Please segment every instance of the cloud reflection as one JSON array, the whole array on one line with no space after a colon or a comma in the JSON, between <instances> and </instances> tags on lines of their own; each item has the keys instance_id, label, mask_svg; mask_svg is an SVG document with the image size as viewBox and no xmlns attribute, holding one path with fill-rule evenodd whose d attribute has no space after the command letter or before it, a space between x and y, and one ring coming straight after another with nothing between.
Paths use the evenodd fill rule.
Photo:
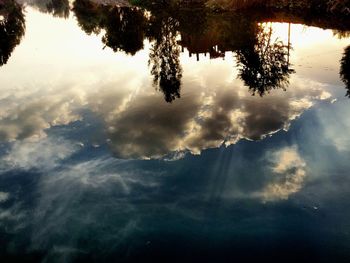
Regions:
<instances>
[{"instance_id":1,"label":"cloud reflection","mask_svg":"<svg viewBox=\"0 0 350 263\"><path fill-rule=\"evenodd\" d=\"M0 192L0 203L5 202L8 200L10 195L8 194L10 193L4 192Z\"/></svg>"},{"instance_id":2,"label":"cloud reflection","mask_svg":"<svg viewBox=\"0 0 350 263\"><path fill-rule=\"evenodd\" d=\"M4 155L1 161L2 168L6 171L13 169L20 169L29 170L31 169L50 170L54 169L61 161L67 158L75 152L79 147L67 141L58 138L58 139L47 138L37 141L19 141L12 143L11 147L7 154Z\"/></svg>"},{"instance_id":3,"label":"cloud reflection","mask_svg":"<svg viewBox=\"0 0 350 263\"><path fill-rule=\"evenodd\" d=\"M58 92L54 89L37 97L36 93L30 94L20 94L15 98L10 96L3 98L0 108L0 132L2 141L11 141L27 139L36 140L46 137L46 130L58 125L69 125L76 120L85 121L76 109L85 108L93 112L103 120L109 144L116 157L123 158L161 158L173 152L190 152L196 155L205 149L232 144L243 138L251 140L258 140L281 129L287 129L291 121L299 116L317 101L326 99L330 96L319 83L302 81L294 77L291 88L287 93L280 91L263 98L257 97L252 97L240 82L234 82L230 85L226 84L219 89L202 87L202 81L192 82L189 89L191 96L187 96L171 104L167 104L160 99L159 95L155 93L150 82L144 82L149 86L133 93L129 91L136 82L130 81L129 88L121 90L108 86L102 86L98 91L74 89Z\"/></svg>"},{"instance_id":4,"label":"cloud reflection","mask_svg":"<svg viewBox=\"0 0 350 263\"><path fill-rule=\"evenodd\" d=\"M260 140L282 129L288 129L291 122L317 102L331 97L326 86L319 82L310 80L299 75L290 75L286 59L286 46L278 42L277 46L283 51L275 53L284 66L282 74L271 82L273 87L280 84L290 77L290 87L286 93L279 89L262 98L253 97L244 85L245 81L235 79L230 62L211 61L212 65L198 62L194 68L189 60L179 54L177 35L177 28L184 24L174 20L165 20L149 17L139 9L112 8L85 0L74 2L78 20L86 33L97 33L106 28L103 39L115 50L123 50L127 53L134 54L142 48L146 21L142 20L139 27L132 22L134 15L152 20L153 32L146 36L152 40L149 44L153 49L153 59L150 63L151 68L155 69L153 76L146 76L148 55L146 51L138 52L139 57L133 57L118 53L116 66L111 62L110 71L99 74L91 74L95 60L82 70L80 65L61 72L63 79L54 79L58 84L54 87L44 80L40 85L28 84L31 80L21 81L22 89L14 88L8 82L2 90L0 109L0 140L4 142L43 140L53 127L64 126L69 130L74 122L84 123L88 126L82 112L88 112L96 116L103 124L105 138L96 141L107 141L115 157L127 159L179 158L187 152L198 154L205 149L231 145L242 139ZM174 86L165 95L170 101L179 96L179 85L180 74L183 93L180 100L174 100L170 106L165 104L151 85L154 80L165 83L169 80ZM249 47L255 51L258 44L255 32L259 27L254 21L250 21L251 31L242 41L232 43L225 50L242 50L246 45L245 40L253 42ZM161 77L158 69L163 66L174 76L173 80ZM233 28L239 28L232 17L228 28L222 28L222 37ZM136 43L125 43L130 33L134 34ZM87 11L96 12L96 20L89 20ZM162 56L161 48L172 52L166 56ZM233 32L229 39L237 39L238 32ZM78 50L83 43L79 42L73 47ZM216 30L214 19L210 32ZM263 46L269 41L265 39L259 43ZM119 30L126 35L119 39ZM258 63L258 68L265 68L265 64ZM182 60L185 62L181 68L178 62ZM88 53L82 53L81 57L88 57ZM265 84L258 79L258 86ZM145 65L139 67L141 59ZM241 24L247 21L241 17ZM259 71L256 76L264 75ZM125 49L126 45L134 48ZM271 38L271 30L267 35ZM219 44L224 40L220 38ZM99 73L102 67L98 67ZM272 64L277 63L274 59Z\"/></svg>"},{"instance_id":5,"label":"cloud reflection","mask_svg":"<svg viewBox=\"0 0 350 263\"><path fill-rule=\"evenodd\" d=\"M306 175L306 170L305 172L306 165L305 161L301 158L296 149L292 147L288 147L278 151L272 154L272 158L276 161L272 169L272 177L275 177L264 189L260 194L263 200L267 202L282 199L287 199L292 194L299 192L304 182Z\"/></svg>"},{"instance_id":6,"label":"cloud reflection","mask_svg":"<svg viewBox=\"0 0 350 263\"><path fill-rule=\"evenodd\" d=\"M62 94L56 93L50 93L33 90L29 92L22 90L18 90L16 96L6 95L1 99L0 114L0 139L3 141L9 141L27 139L38 139L46 136L44 130L57 125L64 125L80 119L80 116L74 113L75 105L81 105L82 103L79 91L69 90Z\"/></svg>"},{"instance_id":7,"label":"cloud reflection","mask_svg":"<svg viewBox=\"0 0 350 263\"><path fill-rule=\"evenodd\" d=\"M308 162L299 147L300 141L304 145L312 144L315 150L323 154L321 158L327 158L327 153L321 145L302 139L286 145L286 141L292 141L303 136L305 132L290 135L286 133L280 140L271 140L256 144L247 141L227 149L217 149L205 152L200 156L188 156L184 159L173 162L129 160L118 160L105 153L92 157L86 152L79 152L79 161L73 157L75 152L85 150L75 146L63 158L55 151L57 145L65 145L69 148L71 142L49 136L50 141L56 143L46 143L43 157L49 151L52 159L58 160L52 165L42 166L40 158L32 158L29 165L15 166L16 172L21 179L13 182L20 189L35 193L35 202L27 206L20 204L0 211L0 227L7 226L6 231L13 231L8 225L10 221L27 228L15 232L17 236L27 232L30 238L26 239L26 251L44 251L45 260L52 262L70 260L94 254L98 257L114 255L124 256L130 252L148 250L150 243L160 250L158 240L163 240L168 234L169 224L178 233L182 231L183 223L197 225L205 225L205 229L200 228L198 233L215 233L217 229L211 218L220 219L217 224L224 225L225 233L230 230L230 236L237 232L237 228L244 229L247 219L265 225L271 222L271 216L277 217L284 227L292 215L298 217L291 223L310 220L310 212L300 207L300 202L311 204L302 200L302 193L308 185L310 179L315 180L315 174L310 175L308 169L310 155ZM329 186L318 182L323 178L317 177L317 187L311 184L315 196L312 201L318 201L322 198L330 198L321 191L329 190ZM35 174L29 176L29 181L38 178L38 183L25 183L24 178L28 178L24 171L30 167L36 167ZM17 156L18 148L29 148L29 145L12 147L7 156ZM314 128L307 119L303 119L305 129L312 133ZM320 140L320 134L313 133L311 139ZM268 230L279 231L281 227L277 226ZM341 193L342 199L346 190L345 186ZM189 237L192 233L185 232L184 237ZM29 151L24 151L29 157L33 154ZM14 239L11 244L17 244L18 240ZM332 179L333 184L340 181ZM2 183L7 181L0 177ZM131 239L133 247L129 247Z\"/></svg>"},{"instance_id":8,"label":"cloud reflection","mask_svg":"<svg viewBox=\"0 0 350 263\"><path fill-rule=\"evenodd\" d=\"M288 94L275 94L262 99L253 97L242 86L238 86L234 89L227 87L183 98L179 102L169 106L155 103L156 98L141 94L130 101L124 110L114 115L109 115L107 122L108 129L107 134L110 140L110 144L117 157L124 158L159 158L171 152L189 151L192 153L197 154L206 149L232 144L243 138L251 140L258 140L281 129L287 129L291 121L298 117L316 101L328 98L331 95L326 92L316 83L308 83L312 87L306 87L296 80L295 85Z\"/></svg>"}]
</instances>

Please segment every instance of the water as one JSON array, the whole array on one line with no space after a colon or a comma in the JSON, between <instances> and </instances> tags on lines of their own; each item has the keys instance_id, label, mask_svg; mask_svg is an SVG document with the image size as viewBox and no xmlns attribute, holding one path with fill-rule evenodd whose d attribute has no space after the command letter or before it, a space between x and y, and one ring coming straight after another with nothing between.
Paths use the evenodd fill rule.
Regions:
<instances>
[{"instance_id":1,"label":"water","mask_svg":"<svg viewBox=\"0 0 350 263\"><path fill-rule=\"evenodd\" d=\"M110 4L78 0L70 3L63 1L52 2L33 1L18 5L8 1L0 11L0 257L1 262L148 262L161 260L165 262L246 262L250 260L334 262L350 262L350 192L349 163L350 153L349 86L349 38L347 21L254 14L214 14L201 11L161 9L118 8Z\"/></svg>"}]
</instances>

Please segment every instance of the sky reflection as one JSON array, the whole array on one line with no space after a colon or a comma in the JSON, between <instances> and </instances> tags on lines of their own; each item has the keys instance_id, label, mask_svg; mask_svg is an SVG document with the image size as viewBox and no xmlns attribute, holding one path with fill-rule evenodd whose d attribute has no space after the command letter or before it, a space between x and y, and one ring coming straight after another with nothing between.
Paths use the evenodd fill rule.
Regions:
<instances>
[{"instance_id":1,"label":"sky reflection","mask_svg":"<svg viewBox=\"0 0 350 263\"><path fill-rule=\"evenodd\" d=\"M335 36L334 31L292 24L288 43L288 23L249 23L240 43L237 25L243 25L247 21L240 17L220 20L199 14L192 19L206 20L196 35L193 29L184 27L188 14L170 21L168 15L138 17L139 31L132 31L136 24L128 23L123 28L113 15L123 13L127 17L140 10L111 8L86 1L76 2L72 11L64 1L32 1L25 8L25 33L21 33L0 69L0 258L8 262L114 262L116 258L121 262L148 261L155 258L168 262L228 262L247 260L304 261L347 262L350 249L349 200L350 138L349 103L344 86L348 85L347 68L349 39ZM83 24L84 16L79 18L78 6L81 13L94 10L92 24ZM272 51L265 61L260 54L259 45ZM136 41L129 45L121 36L127 36ZM275 65L280 62L284 65L282 70ZM206 43L207 36L216 41ZM228 37L227 29L234 29ZM265 37L271 40L272 49Z\"/></svg>"},{"instance_id":2,"label":"sky reflection","mask_svg":"<svg viewBox=\"0 0 350 263\"><path fill-rule=\"evenodd\" d=\"M304 54L310 50L304 39L316 34L322 37L319 42L311 43L314 50L319 45L332 46L332 54L337 54L337 50L342 50L347 40L334 38L332 33L315 28L302 29L302 26L292 25L291 30L292 46L296 48L290 52L290 62L298 73L290 75L287 92L275 90L263 98L251 97L251 93L239 79L239 71L236 67L235 56L228 52L223 59L209 60L202 57L199 62L189 57L187 51L182 52L180 58L183 65L181 98L170 105L166 105L152 83L155 79L149 76L148 62L148 49L153 50L152 44L145 43L145 49L132 56L105 49L98 36L88 36L80 30L73 16L66 20L55 19L32 10L27 15L27 32L25 38L11 59L12 63L1 69L3 91L1 108L2 116L0 127L3 141L39 138L45 137L47 129L59 125L67 125L76 121L83 121L81 112L88 110L103 120L108 143L115 155L120 158L160 158L172 152L188 151L197 154L206 149L234 143L243 138L254 140L260 139L281 129L288 129L291 121L298 117L318 101L325 100L331 101L342 93L333 87L342 85L337 74L339 62ZM288 27L278 24L272 24L273 39L285 39ZM319 70L317 64L328 69L326 82L322 81L326 73ZM307 66L298 58L309 57ZM63 46L60 39L67 38ZM37 25L41 25L42 29L37 31ZM40 77L45 74L45 80ZM15 91L17 96L11 96Z\"/></svg>"},{"instance_id":3,"label":"sky reflection","mask_svg":"<svg viewBox=\"0 0 350 263\"><path fill-rule=\"evenodd\" d=\"M338 239L343 240L335 251L323 250L322 255L341 259L347 255L339 251L347 251L348 237L345 232L338 232L336 228L347 229L347 213L345 208L348 204L347 177L342 171L348 170L349 140L341 142L344 148L339 149L334 144L327 113L334 118L333 129L340 129L335 125L343 116L335 113L348 109L346 100L328 105L322 109L309 111L287 132L279 132L274 136L258 143L243 141L234 146L204 151L201 156L187 156L177 161L165 162L155 161L129 161L110 158L103 149L98 153L90 147L84 147L51 135L41 143L24 143L14 145L2 159L6 163L7 171L2 171L1 186L13 185L2 192L1 225L6 226L10 233L17 233L11 240L19 245L19 241L30 237L30 251L47 251L46 260L60 261L77 257L83 259L93 246L98 255L112 256L117 251L123 256L124 246L138 250L147 258L148 246L164 250L167 256L175 244L185 249L176 239L170 239L165 247L161 245L169 233L180 233L179 239L189 238L192 233L199 237L207 235L215 236L221 247L211 250L210 256L221 257L222 253L229 257L233 256L222 246L227 238L234 233L237 239L229 238L238 250L240 243L244 248L245 240L250 233L247 228L254 226L254 235L259 238L259 230L266 240L274 240L279 237L283 240L295 233L294 242L300 238L296 233L303 231L303 238L310 238L310 248L319 249L330 246ZM196 240L191 240L190 245L194 258L201 258L195 246L200 246ZM321 226L332 221L337 222L337 226L326 228ZM235 251L238 258L245 257L246 253ZM322 245L316 241L321 237L328 241ZM25 229L30 229L31 236L27 237ZM296 245L295 249L299 251L303 246ZM288 244L279 248L286 251ZM60 156L55 155L59 145ZM263 231L268 225L271 232ZM263 257L268 258L270 249ZM344 130L344 134L349 131L349 126ZM295 224L302 228L296 231ZM193 227L189 234L187 227ZM172 225L170 232L165 229ZM62 126L62 135L66 133ZM336 202L340 197L343 202ZM219 225L224 225L225 232ZM32 205L30 200L36 200ZM278 222L284 222L282 227ZM131 260L136 255L132 253ZM90 237L94 232L95 238ZM177 256L178 261L183 257ZM248 218L254 221L247 222Z\"/></svg>"}]
</instances>

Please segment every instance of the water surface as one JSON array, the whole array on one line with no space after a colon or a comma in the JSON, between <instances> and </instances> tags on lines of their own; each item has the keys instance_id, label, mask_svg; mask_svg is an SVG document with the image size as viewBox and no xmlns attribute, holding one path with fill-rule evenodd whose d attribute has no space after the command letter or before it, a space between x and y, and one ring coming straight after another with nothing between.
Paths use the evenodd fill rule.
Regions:
<instances>
[{"instance_id":1,"label":"water surface","mask_svg":"<svg viewBox=\"0 0 350 263\"><path fill-rule=\"evenodd\" d=\"M141 262L162 260L166 262L245 262L249 260L335 262L348 262L350 258L350 180L348 171L350 167L349 72L350 42L347 25L335 21L283 19L266 17L262 14L213 14L198 10L145 10L133 7L118 7L108 2L100 3L86 0L46 2L34 1L18 3L7 1L0 10L0 256L6 262Z\"/></svg>"}]
</instances>

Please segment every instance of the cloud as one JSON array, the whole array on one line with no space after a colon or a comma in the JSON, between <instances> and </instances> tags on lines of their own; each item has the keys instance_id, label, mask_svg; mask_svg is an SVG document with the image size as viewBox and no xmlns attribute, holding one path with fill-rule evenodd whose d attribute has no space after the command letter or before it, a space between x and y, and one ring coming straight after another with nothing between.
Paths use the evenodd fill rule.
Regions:
<instances>
[{"instance_id":1,"label":"cloud","mask_svg":"<svg viewBox=\"0 0 350 263\"><path fill-rule=\"evenodd\" d=\"M53 127L63 125L70 125L72 122L84 120L80 113L84 110L89 110L107 120L117 112L123 110L123 105L134 96L135 90L135 86L142 85L143 79L139 80L134 80L130 78L130 73L126 72L124 77L117 80L119 81L101 80L89 80L85 84L83 80L78 85L73 82L65 82L55 85L47 84L47 86L30 86L22 88L4 89L0 97L0 141L5 142L11 142L19 140L28 140L37 141L47 136L47 130ZM123 89L118 88L123 85Z\"/></svg>"},{"instance_id":2,"label":"cloud","mask_svg":"<svg viewBox=\"0 0 350 263\"><path fill-rule=\"evenodd\" d=\"M300 157L297 151L296 147L287 147L271 154L271 156L274 160L274 164L272 168L271 180L258 195L266 202L271 201L288 199L289 196L296 193L300 191L303 185L304 181L306 177L306 164L304 160Z\"/></svg>"},{"instance_id":3,"label":"cloud","mask_svg":"<svg viewBox=\"0 0 350 263\"><path fill-rule=\"evenodd\" d=\"M30 223L28 220L28 215L26 211L23 208L20 203L17 203L7 208L0 208L0 229L5 230L6 233L14 233L18 232L24 228Z\"/></svg>"},{"instance_id":4,"label":"cloud","mask_svg":"<svg viewBox=\"0 0 350 263\"><path fill-rule=\"evenodd\" d=\"M294 79L288 92L277 90L262 98L252 96L240 82L234 82L229 85L227 83L219 88L205 88L197 85L204 82L200 81L191 84L190 96L184 96L170 105L162 103L156 96L146 92L139 93L126 103L123 108L117 112L107 114L108 118L105 118L110 145L116 156L120 158L160 158L172 152L184 152L188 151L194 154L198 154L205 149L234 144L240 139L259 140L282 129L287 129L292 121L313 105L315 101L328 99L331 95L323 90L323 86L316 82Z\"/></svg>"},{"instance_id":5,"label":"cloud","mask_svg":"<svg viewBox=\"0 0 350 263\"><path fill-rule=\"evenodd\" d=\"M190 76L184 74L181 98L170 104L165 103L160 92L155 90L150 79L143 75L138 78L128 70L117 80L107 78L103 80L82 80L81 83L61 84L54 86L9 90L5 89L0 98L0 140L10 142L21 140L39 140L45 137L50 128L61 125L68 125L76 121L85 121L80 113L87 110L102 120L110 148L117 158L134 159L162 158L172 154L183 157L186 152L198 154L205 149L231 145L243 138L250 140L259 140L280 130L289 128L290 123L318 101L328 99L331 95L326 92L326 87L321 83L292 76L289 87L286 92L282 90L274 90L263 98L252 95L240 80L232 80L232 72L224 66L219 79L207 74L210 70L200 67Z\"/></svg>"},{"instance_id":6,"label":"cloud","mask_svg":"<svg viewBox=\"0 0 350 263\"><path fill-rule=\"evenodd\" d=\"M10 150L3 157L1 161L2 163L2 169L6 170L15 169L21 169L28 170L34 168L38 168L44 170L51 170L55 168L60 162L70 156L79 149L77 145L68 141L64 140L60 138L47 138L37 141L17 141L11 144Z\"/></svg>"},{"instance_id":7,"label":"cloud","mask_svg":"<svg viewBox=\"0 0 350 263\"><path fill-rule=\"evenodd\" d=\"M97 234L100 242L113 243L113 249L138 229L138 219L139 215L137 206L133 204L132 199L145 200L146 193L139 189L146 189L151 190L158 187L154 174L148 175L146 171L126 171L123 165L129 163L127 161L101 157L83 162L68 165L50 172L50 176L43 176L39 182L37 190L40 194L40 198L36 204L31 218L35 231L33 231L31 249L45 249L54 244L59 248L61 244L60 239L62 235L70 236L65 240L64 247L75 249L79 249L79 240L86 237L91 237L91 233Z\"/></svg>"},{"instance_id":8,"label":"cloud","mask_svg":"<svg viewBox=\"0 0 350 263\"><path fill-rule=\"evenodd\" d=\"M67 125L83 118L78 112L82 109L87 109L103 120L110 147L117 158L161 158L171 153L188 151L194 154L199 154L202 150L236 143L240 139L258 140L281 129L288 129L290 122L299 116L317 101L329 98L330 94L326 93L322 85L314 82L303 82L294 78L288 91L277 90L262 98L253 96L248 91L238 80L229 84L225 83L219 88L205 88L206 84L204 80L197 80L192 82L186 81L189 92L171 104L165 103L159 93L154 90L148 81L140 82L122 80L117 83L102 84L91 84L90 88L83 89L72 87L60 92L54 88L42 94L38 91L31 93L20 92L15 96L3 96L0 108L0 137L2 141L31 140L40 140L46 136L46 130L58 125ZM135 89L135 86L143 85L143 88ZM125 87L119 90L120 83ZM97 85L98 89L92 89Z\"/></svg>"},{"instance_id":9,"label":"cloud","mask_svg":"<svg viewBox=\"0 0 350 263\"><path fill-rule=\"evenodd\" d=\"M73 89L64 92L44 93L37 91L29 93L19 91L16 95L9 95L1 99L0 114L0 141L11 141L27 139L37 140L46 136L45 130L53 126L61 125L65 125L82 118L75 112L77 105L81 106L83 103L83 97L79 90L71 90Z\"/></svg>"},{"instance_id":10,"label":"cloud","mask_svg":"<svg viewBox=\"0 0 350 263\"><path fill-rule=\"evenodd\" d=\"M183 150L185 146L181 146L183 138L191 128L191 120L195 118L200 106L198 98L191 98L180 100L173 105L167 105L157 96L150 96L147 94L142 94L130 101L124 110L113 116L106 122L108 135L110 140L110 145L117 157L128 158L159 158L171 152Z\"/></svg>"},{"instance_id":11,"label":"cloud","mask_svg":"<svg viewBox=\"0 0 350 263\"><path fill-rule=\"evenodd\" d=\"M10 196L10 194L6 192L0 192L0 203L6 202L9 198Z\"/></svg>"},{"instance_id":12,"label":"cloud","mask_svg":"<svg viewBox=\"0 0 350 263\"><path fill-rule=\"evenodd\" d=\"M335 146L338 151L344 153L349 152L350 146L349 129L350 131L350 122L349 118L343 117L348 115L348 105L349 101L345 100L339 100L330 105L327 110L319 109L317 112L317 118L323 126L324 139L323 143L329 143Z\"/></svg>"}]
</instances>

